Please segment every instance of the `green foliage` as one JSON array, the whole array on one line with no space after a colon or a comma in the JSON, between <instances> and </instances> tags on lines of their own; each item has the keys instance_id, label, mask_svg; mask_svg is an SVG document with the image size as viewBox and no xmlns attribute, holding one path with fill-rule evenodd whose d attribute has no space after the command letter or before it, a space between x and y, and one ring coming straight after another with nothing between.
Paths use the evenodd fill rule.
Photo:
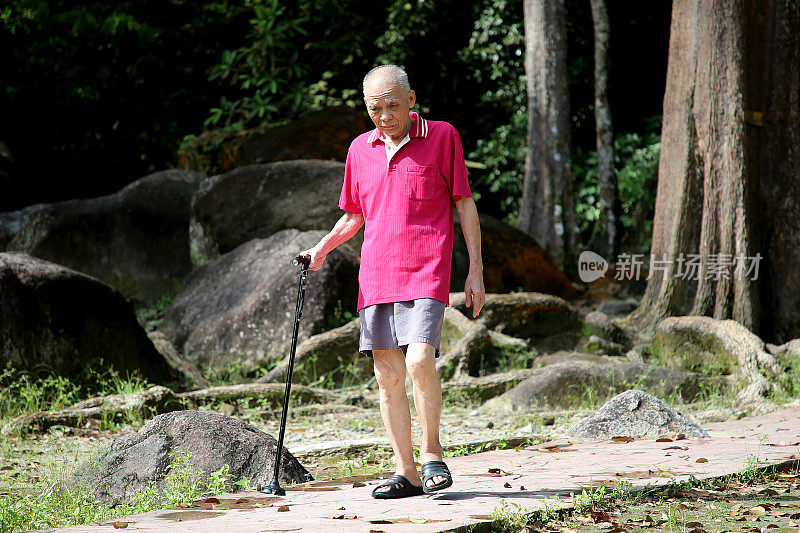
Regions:
<instances>
[{"instance_id":1,"label":"green foliage","mask_svg":"<svg viewBox=\"0 0 800 533\"><path fill-rule=\"evenodd\" d=\"M212 108L210 117L205 122L205 126L221 126L233 132L239 131L250 125L269 120L278 113L282 116L294 114L304 102L305 90L304 77L309 68L301 62L296 42L307 33L303 26L309 20L304 16L292 16L280 0L245 0L245 5L249 10L251 31L244 45L236 49L224 51L218 64L209 70L209 81L219 81L233 87L233 97L222 96L218 107Z\"/></svg>"},{"instance_id":2,"label":"green foliage","mask_svg":"<svg viewBox=\"0 0 800 533\"><path fill-rule=\"evenodd\" d=\"M620 220L622 231L622 249L639 252L649 250L649 239L652 232L652 222L655 204L660 144L658 129L660 125L660 117L653 117L648 123L648 131L643 134L629 132L618 135L614 142L616 176L621 207ZM597 153L576 148L573 157L573 172L576 201L575 207L582 240L587 243L600 214L598 184ZM647 240L643 241L643 235Z\"/></svg>"},{"instance_id":3,"label":"green foliage","mask_svg":"<svg viewBox=\"0 0 800 533\"><path fill-rule=\"evenodd\" d=\"M96 1L79 3L63 0L10 0L0 12L0 40L4 43L0 66L3 72L13 72L0 92L0 138L8 142L21 176L26 176L28 201L36 201L98 195L116 191L133 179L171 165L176 144L185 133L200 128L202 115L218 97L216 89L203 86L212 58L242 32L234 2L164 2L153 0Z\"/></svg>"},{"instance_id":4,"label":"green foliage","mask_svg":"<svg viewBox=\"0 0 800 533\"><path fill-rule=\"evenodd\" d=\"M480 136L467 157L485 167L484 171L474 173L471 181L477 198L497 203L500 215L509 223L515 223L524 175L525 154L527 143L527 97L524 66L525 43L521 1L513 0L488 0L481 3L468 44L460 50L459 57L467 66L470 77L479 89L477 107L481 112L479 120Z\"/></svg>"},{"instance_id":5,"label":"green foliage","mask_svg":"<svg viewBox=\"0 0 800 533\"><path fill-rule=\"evenodd\" d=\"M492 526L492 531L500 533L516 533L520 531L529 523L530 511L516 503L510 503L503 499L500 505L494 509L491 513L493 519Z\"/></svg>"},{"instance_id":6,"label":"green foliage","mask_svg":"<svg viewBox=\"0 0 800 533\"><path fill-rule=\"evenodd\" d=\"M41 411L63 409L89 397L100 397L112 394L125 394L139 392L148 388L152 385L138 375L122 376L112 369L104 370L102 360L87 366L86 377L75 382L46 369L38 371L19 371L8 364L0 373L0 423L31 413ZM120 421L128 423L141 422L142 413L132 413ZM118 420L106 416L102 421L104 427L113 427Z\"/></svg>"}]
</instances>

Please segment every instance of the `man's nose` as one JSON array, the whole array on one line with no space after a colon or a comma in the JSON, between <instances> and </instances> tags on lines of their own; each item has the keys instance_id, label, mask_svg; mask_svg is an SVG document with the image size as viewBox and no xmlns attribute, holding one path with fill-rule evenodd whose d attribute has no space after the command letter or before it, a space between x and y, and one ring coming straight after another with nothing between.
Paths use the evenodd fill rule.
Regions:
<instances>
[{"instance_id":1,"label":"man's nose","mask_svg":"<svg viewBox=\"0 0 800 533\"><path fill-rule=\"evenodd\" d=\"M382 121L387 121L391 119L392 117L391 113L387 110L383 110L381 113L380 117Z\"/></svg>"}]
</instances>

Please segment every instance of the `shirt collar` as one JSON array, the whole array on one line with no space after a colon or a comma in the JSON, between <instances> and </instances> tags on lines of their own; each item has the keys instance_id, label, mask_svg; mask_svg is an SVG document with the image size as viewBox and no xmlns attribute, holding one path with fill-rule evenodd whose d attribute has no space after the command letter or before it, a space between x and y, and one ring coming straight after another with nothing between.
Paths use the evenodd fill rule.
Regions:
<instances>
[{"instance_id":1,"label":"shirt collar","mask_svg":"<svg viewBox=\"0 0 800 533\"><path fill-rule=\"evenodd\" d=\"M410 112L409 115L414 121L414 122L408 134L410 138L420 137L418 138L426 138L428 134L428 121L424 119L416 112ZM368 137L367 142L374 143L381 139L381 133L379 129L375 128Z\"/></svg>"}]
</instances>

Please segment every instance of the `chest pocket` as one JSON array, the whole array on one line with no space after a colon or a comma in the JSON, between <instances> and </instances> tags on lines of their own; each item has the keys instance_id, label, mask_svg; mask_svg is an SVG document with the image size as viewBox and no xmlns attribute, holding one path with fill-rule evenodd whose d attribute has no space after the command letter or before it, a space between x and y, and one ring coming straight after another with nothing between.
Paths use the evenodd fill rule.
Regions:
<instances>
[{"instance_id":1,"label":"chest pocket","mask_svg":"<svg viewBox=\"0 0 800 533\"><path fill-rule=\"evenodd\" d=\"M442 190L445 186L445 182L440 175L437 166L409 166L407 169L406 188L409 199L416 200L430 200L436 197Z\"/></svg>"}]
</instances>

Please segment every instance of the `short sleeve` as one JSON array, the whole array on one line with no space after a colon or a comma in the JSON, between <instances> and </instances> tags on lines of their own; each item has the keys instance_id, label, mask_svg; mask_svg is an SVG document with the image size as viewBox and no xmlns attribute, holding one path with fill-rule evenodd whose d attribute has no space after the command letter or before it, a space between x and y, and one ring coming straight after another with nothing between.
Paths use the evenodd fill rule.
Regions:
<instances>
[{"instance_id":1,"label":"short sleeve","mask_svg":"<svg viewBox=\"0 0 800 533\"><path fill-rule=\"evenodd\" d=\"M444 162L447 168L442 169L447 178L451 196L455 202L462 197L471 197L472 195L468 180L468 176L463 154L463 149L459 133L451 125L447 134L445 151L446 155Z\"/></svg>"},{"instance_id":2,"label":"short sleeve","mask_svg":"<svg viewBox=\"0 0 800 533\"><path fill-rule=\"evenodd\" d=\"M359 196L357 174L351 148L348 152L345 168L343 184L339 202L340 209L355 214L361 214L362 210Z\"/></svg>"}]
</instances>

